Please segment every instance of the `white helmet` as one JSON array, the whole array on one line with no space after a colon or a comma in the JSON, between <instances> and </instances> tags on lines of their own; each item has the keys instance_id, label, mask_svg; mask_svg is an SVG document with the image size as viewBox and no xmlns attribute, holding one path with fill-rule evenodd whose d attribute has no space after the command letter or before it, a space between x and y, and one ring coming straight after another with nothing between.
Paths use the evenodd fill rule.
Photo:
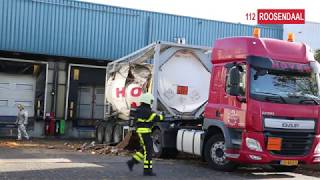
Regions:
<instances>
[{"instance_id":1,"label":"white helmet","mask_svg":"<svg viewBox=\"0 0 320 180\"><path fill-rule=\"evenodd\" d=\"M145 93L141 95L139 99L139 102L142 103L148 104L151 105L153 100L154 100L154 98L152 94L150 93Z\"/></svg>"},{"instance_id":2,"label":"white helmet","mask_svg":"<svg viewBox=\"0 0 320 180\"><path fill-rule=\"evenodd\" d=\"M24 109L25 108L24 105L20 104L17 105L18 109Z\"/></svg>"}]
</instances>

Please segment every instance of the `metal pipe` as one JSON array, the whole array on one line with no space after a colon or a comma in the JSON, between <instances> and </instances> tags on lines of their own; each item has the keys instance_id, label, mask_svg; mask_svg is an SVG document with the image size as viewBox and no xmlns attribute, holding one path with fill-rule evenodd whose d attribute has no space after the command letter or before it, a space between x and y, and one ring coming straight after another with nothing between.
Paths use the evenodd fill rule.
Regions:
<instances>
[{"instance_id":1,"label":"metal pipe","mask_svg":"<svg viewBox=\"0 0 320 180\"><path fill-rule=\"evenodd\" d=\"M68 108L69 93L70 81L70 77L71 71L70 73L71 69L71 64L69 64L68 69L67 84L66 83L67 89L66 96L65 111L65 120L67 120Z\"/></svg>"},{"instance_id":2,"label":"metal pipe","mask_svg":"<svg viewBox=\"0 0 320 180\"><path fill-rule=\"evenodd\" d=\"M49 65L50 64L46 63L46 75L45 86L45 90L44 105L44 109L43 113L44 111L43 118L44 120L46 116L47 99L47 93L48 87L47 89L48 81L48 77Z\"/></svg>"},{"instance_id":3,"label":"metal pipe","mask_svg":"<svg viewBox=\"0 0 320 180\"><path fill-rule=\"evenodd\" d=\"M92 65L78 64L72 64L74 63L68 65L71 66L69 65L74 66L80 67L93 68L97 68L104 69L107 67L105 66L100 66Z\"/></svg>"},{"instance_id":4,"label":"metal pipe","mask_svg":"<svg viewBox=\"0 0 320 180\"><path fill-rule=\"evenodd\" d=\"M52 97L51 112L55 112L54 113L56 117L56 112L57 100L58 84L58 70L59 72L58 62L54 62L54 77L53 82L52 95L51 93Z\"/></svg>"},{"instance_id":5,"label":"metal pipe","mask_svg":"<svg viewBox=\"0 0 320 180\"><path fill-rule=\"evenodd\" d=\"M108 77L107 68L104 69L106 69L105 78L105 84L104 99L104 109L103 113L104 111L103 119L106 120L106 111L107 101L106 97L107 83Z\"/></svg>"}]
</instances>

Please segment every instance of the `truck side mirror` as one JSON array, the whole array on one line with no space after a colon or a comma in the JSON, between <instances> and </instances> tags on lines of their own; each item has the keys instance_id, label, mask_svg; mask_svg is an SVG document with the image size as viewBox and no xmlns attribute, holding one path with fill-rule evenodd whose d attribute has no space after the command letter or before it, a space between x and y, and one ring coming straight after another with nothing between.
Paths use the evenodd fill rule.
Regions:
<instances>
[{"instance_id":1,"label":"truck side mirror","mask_svg":"<svg viewBox=\"0 0 320 180\"><path fill-rule=\"evenodd\" d=\"M237 66L235 66L230 69L230 95L235 96L239 96L240 94L240 72Z\"/></svg>"}]
</instances>

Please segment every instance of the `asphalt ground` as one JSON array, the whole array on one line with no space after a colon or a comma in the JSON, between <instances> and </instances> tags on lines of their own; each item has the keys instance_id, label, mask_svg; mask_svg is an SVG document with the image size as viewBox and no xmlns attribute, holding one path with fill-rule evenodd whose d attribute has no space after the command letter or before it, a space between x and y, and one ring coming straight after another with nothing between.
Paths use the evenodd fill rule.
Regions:
<instances>
[{"instance_id":1,"label":"asphalt ground","mask_svg":"<svg viewBox=\"0 0 320 180\"><path fill-rule=\"evenodd\" d=\"M13 142L5 144L0 142L0 180L13 179L37 179L41 180L48 179L57 179L61 180L68 179L76 180L81 179L167 179L177 180L198 179L215 179L219 180L240 179L320 179L319 170L311 168L307 168L299 169L295 172L291 173L281 173L275 172L267 166L261 166L253 165L240 168L233 172L222 172L213 170L208 167L206 163L196 158L190 158L181 157L177 159L155 159L153 164L157 177L146 177L142 176L142 165L138 165L134 167L134 171L130 172L127 167L126 162L130 157L127 155L101 155L75 151L67 148L63 148L64 141L53 142L54 145L47 143L29 143L29 146L19 146L20 141L17 143Z\"/></svg>"}]
</instances>

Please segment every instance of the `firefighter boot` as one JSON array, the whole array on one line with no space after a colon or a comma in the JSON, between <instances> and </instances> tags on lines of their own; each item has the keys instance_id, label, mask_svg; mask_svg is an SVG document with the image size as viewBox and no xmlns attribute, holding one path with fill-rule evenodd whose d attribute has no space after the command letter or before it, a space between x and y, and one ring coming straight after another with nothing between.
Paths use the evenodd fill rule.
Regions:
<instances>
[{"instance_id":1,"label":"firefighter boot","mask_svg":"<svg viewBox=\"0 0 320 180\"><path fill-rule=\"evenodd\" d=\"M133 166L138 163L137 160L136 160L132 158L131 160L127 161L127 164L130 171L134 170L133 169Z\"/></svg>"},{"instance_id":2,"label":"firefighter boot","mask_svg":"<svg viewBox=\"0 0 320 180\"><path fill-rule=\"evenodd\" d=\"M143 175L146 176L156 176L156 173L153 172L152 169L144 169L144 171Z\"/></svg>"}]
</instances>

